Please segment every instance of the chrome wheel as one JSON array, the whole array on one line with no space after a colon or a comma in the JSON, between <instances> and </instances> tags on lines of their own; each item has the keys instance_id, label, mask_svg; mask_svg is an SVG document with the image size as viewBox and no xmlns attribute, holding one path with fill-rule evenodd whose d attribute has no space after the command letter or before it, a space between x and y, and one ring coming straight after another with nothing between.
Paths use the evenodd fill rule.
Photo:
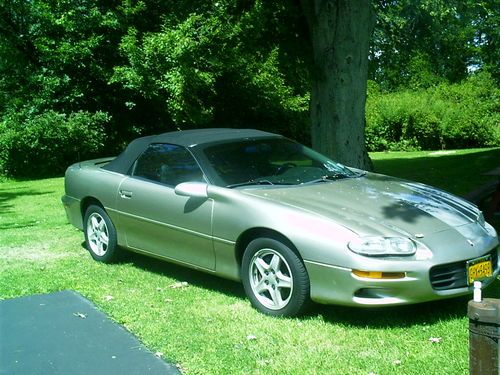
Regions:
<instances>
[{"instance_id":1,"label":"chrome wheel","mask_svg":"<svg viewBox=\"0 0 500 375\"><path fill-rule=\"evenodd\" d=\"M290 267L284 257L278 252L272 249L261 249L255 253L250 262L250 266L248 269L250 286L254 295L261 304L267 308L273 310L278 310L282 309L289 303L292 296L293 288L293 279Z\"/></svg>"},{"instance_id":2,"label":"chrome wheel","mask_svg":"<svg viewBox=\"0 0 500 375\"><path fill-rule=\"evenodd\" d=\"M87 224L87 232L88 244L91 251L95 254L99 256L104 256L108 250L109 242L109 234L105 219L98 213L94 212L88 217Z\"/></svg>"}]
</instances>

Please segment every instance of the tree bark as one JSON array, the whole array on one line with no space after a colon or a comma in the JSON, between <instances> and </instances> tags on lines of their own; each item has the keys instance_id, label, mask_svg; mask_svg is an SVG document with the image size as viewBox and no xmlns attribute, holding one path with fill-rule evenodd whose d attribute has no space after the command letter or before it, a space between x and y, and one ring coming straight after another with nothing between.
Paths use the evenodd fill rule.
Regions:
<instances>
[{"instance_id":1,"label":"tree bark","mask_svg":"<svg viewBox=\"0 0 500 375\"><path fill-rule=\"evenodd\" d=\"M370 0L300 0L308 23L313 50L312 85L310 104L312 147L337 161L347 165L364 169L373 169L365 145L365 112L369 45L371 33L375 24L375 14Z\"/></svg>"}]
</instances>

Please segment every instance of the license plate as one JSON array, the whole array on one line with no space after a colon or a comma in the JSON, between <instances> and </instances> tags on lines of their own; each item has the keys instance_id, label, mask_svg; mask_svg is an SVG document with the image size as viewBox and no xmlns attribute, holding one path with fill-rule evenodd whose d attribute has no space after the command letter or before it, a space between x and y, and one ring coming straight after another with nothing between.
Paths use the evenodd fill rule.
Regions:
<instances>
[{"instance_id":1,"label":"license plate","mask_svg":"<svg viewBox=\"0 0 500 375\"><path fill-rule=\"evenodd\" d=\"M493 270L492 265L491 254L483 257L468 261L467 264L467 280L469 285L473 284L474 281L481 281L488 278L493 276Z\"/></svg>"}]
</instances>

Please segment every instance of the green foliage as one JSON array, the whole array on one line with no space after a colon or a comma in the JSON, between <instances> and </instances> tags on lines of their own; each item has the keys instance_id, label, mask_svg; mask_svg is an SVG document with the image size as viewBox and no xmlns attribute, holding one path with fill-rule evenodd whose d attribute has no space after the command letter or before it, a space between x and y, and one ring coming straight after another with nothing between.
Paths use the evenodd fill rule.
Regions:
<instances>
[{"instance_id":1,"label":"green foliage","mask_svg":"<svg viewBox=\"0 0 500 375\"><path fill-rule=\"evenodd\" d=\"M467 77L470 71L479 70L490 72L497 83L500 82L500 73L499 66L500 54L498 44L500 33L498 26L500 15L498 11L498 0L401 0L393 1L379 0L375 2L378 17L372 40L369 77L379 83L387 90L406 88L423 88L430 87L443 80L454 83L459 82Z\"/></svg>"},{"instance_id":2,"label":"green foliage","mask_svg":"<svg viewBox=\"0 0 500 375\"><path fill-rule=\"evenodd\" d=\"M490 75L486 73L478 74L459 84L449 84L443 83L435 87L411 91L407 90L390 93L384 93L376 89L373 83L369 86L366 115L367 119L366 134L367 146L370 151L393 150L444 149L473 147L500 146L500 90L493 82Z\"/></svg>"},{"instance_id":3,"label":"green foliage","mask_svg":"<svg viewBox=\"0 0 500 375\"><path fill-rule=\"evenodd\" d=\"M102 150L105 140L104 125L111 119L108 115L102 112L91 113L87 112L77 112L67 115L53 111L48 112L24 120L17 116L6 118L0 125L0 171L4 174L19 177L39 177L55 175L63 173L67 166L81 158L85 159L96 154Z\"/></svg>"},{"instance_id":4,"label":"green foliage","mask_svg":"<svg viewBox=\"0 0 500 375\"><path fill-rule=\"evenodd\" d=\"M11 0L0 5L0 36L2 41L0 51L0 92L9 94L2 104L7 112L29 111L39 113L47 110L64 108L65 113L86 109L94 111L95 104L94 100L102 96L103 85L112 71L109 67L117 53L117 48L112 46L118 42L119 21L111 6L103 6L96 0L85 0L80 2L39 0L28 2L17 0Z\"/></svg>"},{"instance_id":5,"label":"green foliage","mask_svg":"<svg viewBox=\"0 0 500 375\"><path fill-rule=\"evenodd\" d=\"M213 3L184 5L181 13L165 15L159 31L142 32L133 26L121 40L120 52L126 59L125 63L114 68L112 83L125 87L137 96L159 102L166 110L165 116L171 119L176 129L195 127L218 126L238 127L242 126L261 127L293 135L303 130L307 119L308 98L307 69L302 60L295 57L303 52L301 39L293 46L288 42L283 42L292 30L282 19L298 19L294 4L269 4L259 1L242 5L229 0Z\"/></svg>"},{"instance_id":6,"label":"green foliage","mask_svg":"<svg viewBox=\"0 0 500 375\"><path fill-rule=\"evenodd\" d=\"M211 2L198 0L190 2L147 0L136 2L103 2L95 0L67 1L36 0L28 3L21 0L11 0L0 4L0 122L11 123L38 121L39 116L51 111L68 114L81 111L92 113L101 111L112 116L104 124L109 154L116 154L123 144L142 134L152 134L172 130L199 127L259 127L307 140L308 78L304 57L308 49L299 4L289 0L278 3L270 3L259 0L248 2L226 0Z\"/></svg>"}]
</instances>

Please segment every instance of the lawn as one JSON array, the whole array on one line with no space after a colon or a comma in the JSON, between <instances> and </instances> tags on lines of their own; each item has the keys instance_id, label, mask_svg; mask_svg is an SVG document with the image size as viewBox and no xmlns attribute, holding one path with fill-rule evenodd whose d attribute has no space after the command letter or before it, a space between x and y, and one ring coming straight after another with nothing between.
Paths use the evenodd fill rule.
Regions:
<instances>
[{"instance_id":1,"label":"lawn","mask_svg":"<svg viewBox=\"0 0 500 375\"><path fill-rule=\"evenodd\" d=\"M187 374L246 374L250 373L309 374L468 374L468 320L466 316L468 297L396 308L363 309L316 305L306 317L291 319L265 317L251 308L240 284L131 253L123 263L108 266L94 262L83 247L83 235L67 223L60 199L63 192L63 178L32 181L4 181L0 183L0 298L6 299L26 295L72 289L90 299L102 310L137 336L154 352L163 353L165 358L177 364ZM499 165L500 149L459 151L450 154L410 153L374 153L372 157L377 171L432 184L462 195L489 180L481 174ZM484 292L486 296L499 297L500 281Z\"/></svg>"}]
</instances>

